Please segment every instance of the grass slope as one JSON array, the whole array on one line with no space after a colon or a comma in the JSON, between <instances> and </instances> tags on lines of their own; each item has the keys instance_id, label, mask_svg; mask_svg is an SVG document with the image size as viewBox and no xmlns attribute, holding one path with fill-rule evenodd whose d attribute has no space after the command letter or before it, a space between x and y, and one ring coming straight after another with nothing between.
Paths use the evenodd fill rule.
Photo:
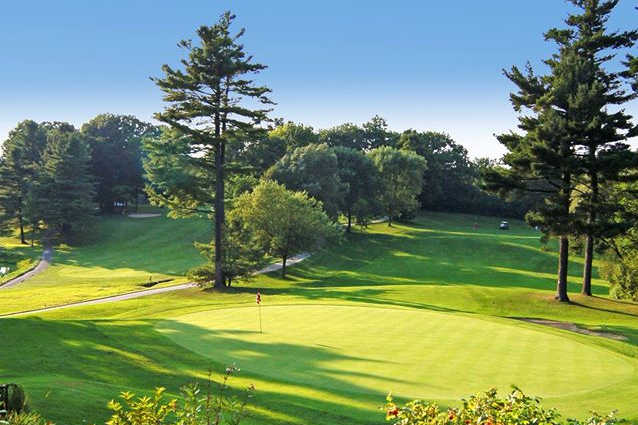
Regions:
<instances>
[{"instance_id":1,"label":"grass slope","mask_svg":"<svg viewBox=\"0 0 638 425\"><path fill-rule=\"evenodd\" d=\"M367 232L353 235L341 246L331 248L290 269L290 278L282 281L276 274L261 276L226 293L191 290L123 302L64 310L33 317L0 319L0 338L5 344L0 365L0 381L22 381L33 395L34 405L58 423L101 422L108 416L104 403L122 390L147 391L160 384L174 392L184 382L204 377L208 368L219 370L232 360L243 370L236 387L256 383L258 396L253 414L255 423L372 424L384 421L378 409L388 389L405 396L424 396L449 404L453 398L497 385L503 389L512 382L532 393L545 396L545 403L573 416L585 416L589 410L620 409L620 416L638 420L638 305L606 299L607 287L602 280L595 280L596 298L573 296L575 304L566 305L553 302L555 254L541 249L537 233L521 223L513 223L511 232L496 231L497 219L427 213L411 225L373 225ZM532 317L571 321L583 327L598 328L626 336L626 342L574 333L522 322L512 317ZM155 224L139 263L150 261L166 232L180 245L181 236L171 221L159 221ZM264 294L264 335L254 334L257 326L254 304L256 287ZM570 291L577 290L582 261L576 257L570 265ZM82 266L89 271L100 263L87 262ZM139 266L144 272L161 266ZM478 220L479 230L471 227Z\"/></svg>"},{"instance_id":2,"label":"grass slope","mask_svg":"<svg viewBox=\"0 0 638 425\"><path fill-rule=\"evenodd\" d=\"M0 237L0 267L9 267L10 272L0 277L0 285L5 282L23 274L36 266L41 253L41 248L37 246L24 245L20 243L19 239L12 237Z\"/></svg>"},{"instance_id":3,"label":"grass slope","mask_svg":"<svg viewBox=\"0 0 638 425\"><path fill-rule=\"evenodd\" d=\"M15 287L0 291L0 314L15 311L34 309L144 289L142 285L150 280L175 279L157 286L176 284L183 281L183 276L188 269L203 261L193 246L193 240L204 241L210 239L210 224L202 220L193 219L177 221L161 217L137 219L118 216L97 218L94 238L78 246L60 246L55 249L52 265L42 273Z\"/></svg>"}]
</instances>

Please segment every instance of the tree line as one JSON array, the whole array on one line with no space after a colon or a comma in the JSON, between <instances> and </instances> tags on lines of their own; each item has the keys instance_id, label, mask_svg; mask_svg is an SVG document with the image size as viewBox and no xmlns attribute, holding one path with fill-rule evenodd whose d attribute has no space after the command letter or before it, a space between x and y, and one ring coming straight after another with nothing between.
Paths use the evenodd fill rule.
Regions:
<instances>
[{"instance_id":1,"label":"tree line","mask_svg":"<svg viewBox=\"0 0 638 425\"><path fill-rule=\"evenodd\" d=\"M281 256L284 266L289 255L309 247L331 234L330 227L341 216L345 217L347 231L351 231L353 223L365 225L373 215L386 215L390 226L396 218L411 217L419 207L442 210L506 214L510 216L522 216L526 210L525 201L505 202L480 190L480 170L487 160L471 162L466 150L445 134L409 130L402 133L390 131L384 119L377 116L360 126L349 123L317 131L307 125L269 118L272 104L270 89L257 83L255 76L267 67L246 53L240 41L245 29L232 32L233 15L227 11L214 26L203 26L197 29L198 41L186 40L179 43L185 53L179 69L164 64L161 77L151 78L164 93L165 109L154 117L164 124L157 137L145 139L147 187L146 191L152 203L168 208L173 218L203 213L214 220L215 236L212 243L198 246L211 263L193 271L192 276L202 281L213 281L218 289L227 285L239 274L245 276L265 253ZM310 217L312 208L320 209L326 218L311 220L316 226L286 225L295 222L288 213L298 201L305 204L303 211ZM300 241L311 234L319 235L306 244L290 248L295 241ZM289 206L268 204L265 200Z\"/></svg>"},{"instance_id":2,"label":"tree line","mask_svg":"<svg viewBox=\"0 0 638 425\"><path fill-rule=\"evenodd\" d=\"M68 237L75 233L86 231L92 216L99 212L110 213L119 205L125 208L130 203L137 203L144 188L142 139L151 135L158 129L131 116L104 114L97 116L78 129L66 122L47 122L37 123L31 120L22 121L12 130L3 144L0 159L0 225L6 231L12 231L14 225L18 228L21 242L26 244L28 228L32 238L41 230L46 230L48 237L62 236Z\"/></svg>"},{"instance_id":3,"label":"tree line","mask_svg":"<svg viewBox=\"0 0 638 425\"><path fill-rule=\"evenodd\" d=\"M570 247L582 245L585 256L582 293L590 296L594 253L604 253L610 260L605 272L620 296L638 297L638 280L631 266L638 263L636 212L637 159L628 142L638 131L622 107L637 97L638 59L628 54L619 68L614 56L633 47L638 37L637 31L609 31L605 25L618 0L570 0L580 12L569 15L565 28L551 28L544 37L557 44L557 52L545 60L544 74L538 74L530 66L503 71L518 89L509 97L519 117L519 129L496 137L508 150L501 160L470 159L467 150L446 134L428 131L391 131L379 115L361 125L347 123L318 131L304 124L269 118L273 103L270 89L256 82L255 75L267 68L246 52L241 40L245 29L231 30L235 16L226 11L215 25L197 28L198 39L179 42L185 53L178 69L164 64L161 77L151 78L164 93L165 109L154 116L162 125L154 126L131 117L106 114L97 117L77 130L67 123L20 123L5 142L0 167L0 210L4 224L16 220L25 243L24 226L49 228L63 234L82 226L94 212L111 213L116 207L137 202L142 192L153 203L167 208L170 216L208 215L214 222L214 241L198 246L210 263L192 273L223 288L238 276L247 276L268 253L283 258L336 236L334 229L339 217L345 218L347 232L356 224L365 225L373 216L386 215L389 221L413 216L417 208L525 218L545 235L559 239L557 298L567 302L567 270ZM308 220L294 220L288 212L295 211Z\"/></svg>"}]
</instances>

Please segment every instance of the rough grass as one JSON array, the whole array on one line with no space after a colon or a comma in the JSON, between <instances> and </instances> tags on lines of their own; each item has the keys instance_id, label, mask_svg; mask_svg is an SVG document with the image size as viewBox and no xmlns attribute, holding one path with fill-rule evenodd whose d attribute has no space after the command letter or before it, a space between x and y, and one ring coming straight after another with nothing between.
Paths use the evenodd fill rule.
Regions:
<instances>
[{"instance_id":1,"label":"rough grass","mask_svg":"<svg viewBox=\"0 0 638 425\"><path fill-rule=\"evenodd\" d=\"M181 384L206 375L208 368L220 370L232 359L243 370L236 387L255 383L258 390L253 423L373 424L384 421L378 409L388 389L404 396L421 396L449 404L460 395L514 383L532 393L545 396L545 403L573 416L585 417L589 410L620 410L619 416L638 420L638 305L608 299L606 282L594 280L596 297L588 298L572 295L573 305L553 302L555 253L541 248L538 233L521 223L513 223L511 232L497 231L498 219L428 213L410 225L373 225L368 231L355 233L342 245L317 254L289 270L289 279L281 280L277 274L263 276L223 293L195 289L117 303L62 310L38 316L0 320L0 339L5 343L0 364L0 380L23 381L33 396L34 406L58 423L102 422L107 416L105 402L122 390L147 391L160 384L174 393ZM175 237L173 255L180 256L187 239L176 226L189 224L160 220L144 224L155 228L131 270L157 273L162 265L145 266ZM626 342L584 335L518 321L514 317L532 317L566 321L627 336ZM73 255L97 259L77 266L82 273L103 267L109 258L86 254L79 247ZM254 298L259 287L264 298L264 335L259 335ZM570 292L578 291L582 260L575 257L570 265ZM119 243L112 241L114 257L136 256L135 248L119 249Z\"/></svg>"}]
</instances>

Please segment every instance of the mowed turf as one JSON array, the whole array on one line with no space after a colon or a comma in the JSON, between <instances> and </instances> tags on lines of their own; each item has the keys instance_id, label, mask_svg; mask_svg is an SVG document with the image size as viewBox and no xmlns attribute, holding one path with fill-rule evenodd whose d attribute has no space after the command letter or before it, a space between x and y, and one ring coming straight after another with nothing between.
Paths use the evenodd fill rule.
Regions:
<instances>
[{"instance_id":1,"label":"mowed turf","mask_svg":"<svg viewBox=\"0 0 638 425\"><path fill-rule=\"evenodd\" d=\"M181 384L205 377L209 368L218 372L233 361L243 370L233 385L239 389L253 382L258 387L251 424L382 424L384 414L378 410L388 390L405 397L420 396L446 405L458 403L458 397L497 386L504 392L514 383L569 416L585 417L591 409L605 412L617 408L621 417L638 420L638 305L605 298L609 290L604 280L595 279L596 297L578 297L582 259L573 255L570 264L570 291L574 304L561 304L554 301L556 258L554 242L542 248L538 233L521 222L512 222L512 231L497 231L499 219L427 212L410 224L377 224L348 236L343 245L329 247L289 270L289 277L283 281L278 274L263 275L223 293L194 289L116 303L62 310L36 316L0 319L0 381L24 382L35 407L57 423L101 423L109 416L104 404L122 390L146 392L161 384L174 395ZM100 222L105 230L98 241L72 250L64 267L75 267L70 275L59 274L58 281L41 292L35 284L23 297L56 297L91 274L103 273L83 293L93 298L97 289L135 288L138 277L160 273L170 274L202 260L191 246L192 237L210 234L206 222L153 219L134 222L113 220ZM515 319L523 317L559 320L626 338L622 341L564 331ZM262 292L264 335L259 335L255 292ZM115 235L142 240L139 247ZM129 269L134 278L127 282L122 269ZM16 303L33 302L16 296Z\"/></svg>"},{"instance_id":2,"label":"mowed turf","mask_svg":"<svg viewBox=\"0 0 638 425\"><path fill-rule=\"evenodd\" d=\"M145 289L143 285L151 281L172 279L155 287L183 282L187 270L203 261L193 245L193 241L206 241L211 239L210 221L196 219L176 220L160 217L134 219L120 216L96 218L91 239L73 246L64 245L55 247L52 265L42 273L15 287L0 291L0 314L39 308ZM10 251L27 248L9 246Z\"/></svg>"},{"instance_id":3,"label":"mowed turf","mask_svg":"<svg viewBox=\"0 0 638 425\"><path fill-rule=\"evenodd\" d=\"M527 392L545 397L567 397L575 393L611 386L633 375L635 363L606 350L581 344L573 340L536 330L464 315L404 309L324 305L288 305L263 308L264 333L258 332L258 308L252 307L223 309L186 315L173 321L160 322L158 328L175 342L197 353L223 363L237 363L246 371L297 384L335 391L346 389L350 392L376 392L380 390L404 397L446 400L455 399L486 389L486 384L505 389L516 383ZM554 373L554 362L564 365L558 373Z\"/></svg>"}]
</instances>

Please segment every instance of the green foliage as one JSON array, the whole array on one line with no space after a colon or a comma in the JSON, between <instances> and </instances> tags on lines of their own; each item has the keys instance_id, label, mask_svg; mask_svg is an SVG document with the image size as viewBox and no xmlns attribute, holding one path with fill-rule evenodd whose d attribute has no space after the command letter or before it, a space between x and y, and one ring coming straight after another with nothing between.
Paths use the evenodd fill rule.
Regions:
<instances>
[{"instance_id":1,"label":"green foliage","mask_svg":"<svg viewBox=\"0 0 638 425\"><path fill-rule=\"evenodd\" d=\"M81 131L87 137L91 147L91 171L96 181L96 200L102 212L112 212L116 201L126 203L131 201L136 202L144 184L142 161L142 139L157 131L154 126L143 122L130 115L99 114L81 127Z\"/></svg>"},{"instance_id":2,"label":"green foliage","mask_svg":"<svg viewBox=\"0 0 638 425\"><path fill-rule=\"evenodd\" d=\"M323 211L320 202L310 197L305 192L294 192L287 190L284 186L269 180L264 180L250 193L245 193L238 198L230 215L231 221L236 221L241 224L242 228L254 235L255 244L269 254L281 258L283 265L281 277L285 277L286 269L286 260L292 256L301 252L316 249L326 241L338 239L339 231Z\"/></svg>"},{"instance_id":3,"label":"green foliage","mask_svg":"<svg viewBox=\"0 0 638 425\"><path fill-rule=\"evenodd\" d=\"M230 394L229 379L240 370L234 366L227 368L221 381L217 385L217 393L212 393L212 381L210 375L208 380L207 391L203 394L198 384L185 385L181 390L183 400L182 404L175 399L166 401L164 396L165 388L161 387L157 388L152 396L142 396L136 398L135 394L128 392L121 393L122 402L113 400L108 403L108 408L114 412L105 425L200 425L204 424L215 425L239 425L247 415L247 405L253 397L254 387L250 386L238 396Z\"/></svg>"},{"instance_id":4,"label":"green foliage","mask_svg":"<svg viewBox=\"0 0 638 425\"><path fill-rule=\"evenodd\" d=\"M605 260L600 268L600 273L612 285L611 292L612 296L619 299L628 299L634 301L638 301L638 251L634 250L627 250L621 258L614 256Z\"/></svg>"},{"instance_id":5,"label":"green foliage","mask_svg":"<svg viewBox=\"0 0 638 425\"><path fill-rule=\"evenodd\" d=\"M386 120L378 115L376 115L367 122L362 125L362 128L365 141L365 149L368 150L374 149L383 146L388 146L395 147L399 136L396 132L390 131L388 130L388 126Z\"/></svg>"},{"instance_id":6,"label":"green foliage","mask_svg":"<svg viewBox=\"0 0 638 425\"><path fill-rule=\"evenodd\" d=\"M319 136L321 142L331 147L335 147L339 146L356 150L364 150L368 147L364 135L363 131L360 127L350 123L345 123L338 126L320 131Z\"/></svg>"},{"instance_id":7,"label":"green foliage","mask_svg":"<svg viewBox=\"0 0 638 425\"><path fill-rule=\"evenodd\" d=\"M423 182L424 189L420 194L419 199L422 208L430 210L439 210L452 211L462 209L463 201L471 196L474 173L467 151L464 147L458 144L449 135L433 132L418 132L414 130L406 130L401 134L397 147L401 149L410 150L415 152L424 158L427 164L427 168L424 173Z\"/></svg>"},{"instance_id":8,"label":"green foliage","mask_svg":"<svg viewBox=\"0 0 638 425\"><path fill-rule=\"evenodd\" d=\"M38 172L37 184L34 190L34 198L37 203L34 212L47 226L51 230L67 235L72 231L82 230L89 223L94 211L94 183L92 177L89 173L90 161L90 153L86 138L79 133L59 130L53 130L48 133L46 148L42 156L42 165Z\"/></svg>"},{"instance_id":9,"label":"green foliage","mask_svg":"<svg viewBox=\"0 0 638 425\"><path fill-rule=\"evenodd\" d=\"M198 213L210 214L215 201L215 189L214 170L206 170L212 165L193 155L193 138L182 134L180 131L165 126L160 129L160 134L152 137L145 137L144 142L144 149L147 153L144 163L147 181L145 191L152 204L167 207L169 216L175 218L181 218L191 216Z\"/></svg>"},{"instance_id":10,"label":"green foliage","mask_svg":"<svg viewBox=\"0 0 638 425\"><path fill-rule=\"evenodd\" d=\"M305 125L301 123L295 123L290 121L276 127L268 133L269 147L273 145L278 146L284 145L284 153L289 153L298 148L320 143L319 135L314 131L313 127Z\"/></svg>"},{"instance_id":11,"label":"green foliage","mask_svg":"<svg viewBox=\"0 0 638 425\"><path fill-rule=\"evenodd\" d=\"M343 188L339 210L347 218L347 230L350 231L353 217L360 224L366 224L368 219L376 214L379 209L378 200L380 184L380 176L372 160L362 152L350 148L338 146L333 149L337 158L338 176Z\"/></svg>"},{"instance_id":12,"label":"green foliage","mask_svg":"<svg viewBox=\"0 0 638 425\"><path fill-rule=\"evenodd\" d=\"M266 263L264 250L256 240L255 236L231 214L228 218L223 240L224 246L222 258L223 275L226 281L226 286L230 286L235 279L249 279L255 271L259 270ZM215 243L203 244L195 242L195 245L203 256L208 259L208 263L192 269L188 273L188 278L204 286L214 283L215 271Z\"/></svg>"},{"instance_id":13,"label":"green foliage","mask_svg":"<svg viewBox=\"0 0 638 425\"><path fill-rule=\"evenodd\" d=\"M26 243L24 232L24 224L33 217L27 217L27 210L33 210L31 194L41 161L42 154L47 143L46 129L32 120L21 121L9 134L9 138L2 145L2 156L0 160L0 227L5 227L5 231L16 219L19 225L21 242Z\"/></svg>"},{"instance_id":14,"label":"green foliage","mask_svg":"<svg viewBox=\"0 0 638 425\"><path fill-rule=\"evenodd\" d=\"M435 403L430 403L419 400L414 400L401 407L397 406L389 394L384 409L386 413L386 420L391 421L396 425L527 425L560 425L564 423L559 413L554 409L547 409L541 406L541 399L527 396L519 389L515 387L512 391L503 398L499 397L495 388L483 393L477 394L464 401L462 408L450 408L444 411ZM594 412L591 417L584 421L570 419L566 420L569 425L613 425L619 422L612 413L604 417Z\"/></svg>"},{"instance_id":15,"label":"green foliage","mask_svg":"<svg viewBox=\"0 0 638 425\"><path fill-rule=\"evenodd\" d=\"M401 213L415 210L418 206L417 197L422 190L423 173L426 169L426 162L422 157L411 151L400 150L386 146L372 150L368 153L379 173L380 179L379 199L388 218L390 227L394 218L399 217Z\"/></svg>"},{"instance_id":16,"label":"green foliage","mask_svg":"<svg viewBox=\"0 0 638 425\"><path fill-rule=\"evenodd\" d=\"M339 177L339 166L337 156L333 150L326 144L315 144L298 148L286 155L265 173L265 177L276 181L282 184L288 189L294 191L304 191L310 196L321 202L322 205L329 217L336 219L343 196L344 187Z\"/></svg>"},{"instance_id":17,"label":"green foliage","mask_svg":"<svg viewBox=\"0 0 638 425\"><path fill-rule=\"evenodd\" d=\"M153 157L146 166L151 184L147 186L149 197L154 203L168 206L175 214L202 209L214 212L216 287L223 287L225 279L222 273L223 249L223 235L225 219L225 183L228 175L235 167L229 166L226 156L227 145L239 138L254 140L263 135L264 129L259 123L267 120L268 109L259 109L255 105L269 105L273 103L268 97L271 89L256 85L251 76L263 70L267 67L253 61L253 57L247 54L239 40L244 35L244 28L232 35L231 28L235 16L228 11L223 14L215 25L198 27L197 31L199 46L191 40L183 40L178 45L188 53L188 58L181 60L182 69L174 69L168 65L162 65L163 77L152 79L163 92L167 105L163 112L155 114L155 118L171 127L176 133L177 141L161 141L157 144L150 142L146 144ZM174 167L176 160L185 164L186 174ZM176 150L183 156L177 160L171 158Z\"/></svg>"},{"instance_id":18,"label":"green foliage","mask_svg":"<svg viewBox=\"0 0 638 425\"><path fill-rule=\"evenodd\" d=\"M152 396L142 396L135 399L135 394L128 392L123 392L119 395L123 402L112 400L108 403L109 409L113 411L113 416L105 423L108 425L132 425L163 424L172 423L170 415L175 413L177 409L177 400L174 399L164 403L163 396L165 388L158 386Z\"/></svg>"},{"instance_id":19,"label":"green foliage","mask_svg":"<svg viewBox=\"0 0 638 425\"><path fill-rule=\"evenodd\" d=\"M0 419L0 425L51 425L51 422L48 421L36 412L23 412L18 413L14 412L9 413L4 420Z\"/></svg>"}]
</instances>

